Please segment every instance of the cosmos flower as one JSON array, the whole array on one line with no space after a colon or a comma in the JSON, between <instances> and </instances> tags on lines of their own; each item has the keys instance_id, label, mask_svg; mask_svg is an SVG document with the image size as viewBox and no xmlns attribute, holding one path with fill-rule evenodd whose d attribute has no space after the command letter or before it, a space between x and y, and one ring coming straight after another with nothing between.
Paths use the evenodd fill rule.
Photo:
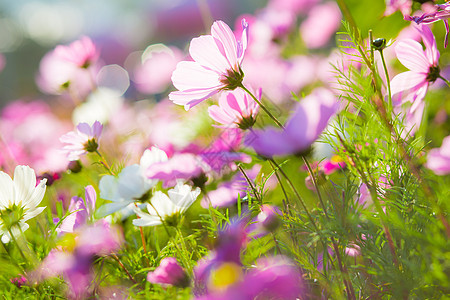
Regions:
<instances>
[{"instance_id":1,"label":"cosmos flower","mask_svg":"<svg viewBox=\"0 0 450 300\"><path fill-rule=\"evenodd\" d=\"M200 189L196 187L193 191L189 185L178 183L174 188L168 191L168 196L160 191L155 192L155 193L151 200L151 204L147 204L147 214L136 208L135 212L139 218L132 221L135 226L154 226L159 225L163 222L170 226L176 226L179 222L183 213L192 205L200 193Z\"/></svg>"},{"instance_id":2,"label":"cosmos flower","mask_svg":"<svg viewBox=\"0 0 450 300\"><path fill-rule=\"evenodd\" d=\"M396 75L391 81L391 89L392 97L399 96L402 98L402 103L409 101L412 105L409 112L413 113L422 103L422 101L426 94L429 85L438 79L440 75L440 69L438 63L440 54L436 46L436 42L433 34L429 28L423 24L415 28L420 32L426 49L424 51L421 44L411 39L406 39L401 41L395 46L395 50L397 57L402 64L410 70Z\"/></svg>"},{"instance_id":3,"label":"cosmos flower","mask_svg":"<svg viewBox=\"0 0 450 300\"><path fill-rule=\"evenodd\" d=\"M251 147L259 154L267 157L271 157L275 155L281 155L298 154L308 149L311 145L319 136L328 124L329 119L337 112L338 104L335 95L325 88L318 88L300 102L297 106L296 110L287 122L284 131L271 127L260 130L254 130L246 137L245 144Z\"/></svg>"},{"instance_id":4,"label":"cosmos flower","mask_svg":"<svg viewBox=\"0 0 450 300\"><path fill-rule=\"evenodd\" d=\"M36 187L36 176L34 170L27 166L20 165L15 168L14 175L14 180L7 174L1 171L0 172L0 228L1 242L8 243L11 238L11 233L15 236L28 229L29 225L25 222L41 213L46 207L38 207L44 196L46 188L46 179L41 180Z\"/></svg>"},{"instance_id":5,"label":"cosmos flower","mask_svg":"<svg viewBox=\"0 0 450 300\"><path fill-rule=\"evenodd\" d=\"M392 14L397 11L399 11L404 15L408 15L411 11L412 4L412 0L386 0L386 9L384 15L387 16Z\"/></svg>"},{"instance_id":6,"label":"cosmos flower","mask_svg":"<svg viewBox=\"0 0 450 300\"><path fill-rule=\"evenodd\" d=\"M77 40L66 46L64 45L59 45L55 48L54 53L59 57L64 60L73 64L80 68L87 68L93 64L97 62L100 54L99 50L97 49L95 45L89 37L84 36L79 40Z\"/></svg>"},{"instance_id":7,"label":"cosmos flower","mask_svg":"<svg viewBox=\"0 0 450 300\"><path fill-rule=\"evenodd\" d=\"M221 21L215 21L211 28L211 35L204 35L193 39L190 45L189 52L194 61L183 61L178 64L172 76L173 85L179 90L169 94L169 99L176 104L183 105L187 110L222 90L233 90L240 86L244 75L241 69L241 65L247 45L247 32L248 24L244 19L242 22L243 31L241 41L237 41L235 36L227 24Z\"/></svg>"},{"instance_id":8,"label":"cosmos flower","mask_svg":"<svg viewBox=\"0 0 450 300\"><path fill-rule=\"evenodd\" d=\"M102 132L103 126L100 122L97 121L96 120L92 126L86 123L79 123L76 128L76 131L72 131L60 137L60 141L66 145L62 149L67 153L69 161L79 160L81 156L89 152L93 152L97 150L98 146L98 141Z\"/></svg>"},{"instance_id":9,"label":"cosmos flower","mask_svg":"<svg viewBox=\"0 0 450 300\"><path fill-rule=\"evenodd\" d=\"M236 89L236 90L221 94L219 101L219 105L213 105L208 108L208 112L211 118L217 122L223 125L219 127L231 128L238 127L244 130L252 127L256 120L256 116L260 107L249 95L249 94L240 89ZM262 89L258 89L255 95L260 101L261 99Z\"/></svg>"}]
</instances>

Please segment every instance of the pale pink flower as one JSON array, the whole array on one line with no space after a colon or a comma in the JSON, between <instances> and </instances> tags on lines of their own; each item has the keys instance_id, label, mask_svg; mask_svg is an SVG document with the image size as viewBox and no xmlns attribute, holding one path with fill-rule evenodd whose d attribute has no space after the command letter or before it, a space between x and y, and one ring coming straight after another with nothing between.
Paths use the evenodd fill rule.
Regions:
<instances>
[{"instance_id":1,"label":"pale pink flower","mask_svg":"<svg viewBox=\"0 0 450 300\"><path fill-rule=\"evenodd\" d=\"M241 84L244 75L241 69L241 65L247 45L247 31L248 25L244 19L242 23L243 29L241 41L237 41L235 36L227 24L221 21L215 21L211 28L211 35L206 35L195 38L191 41L189 52L194 61L185 61L178 63L172 77L173 85L179 90L169 94L169 99L176 104L183 105L187 110L222 90L233 90Z\"/></svg>"},{"instance_id":2,"label":"pale pink flower","mask_svg":"<svg viewBox=\"0 0 450 300\"><path fill-rule=\"evenodd\" d=\"M100 137L102 131L103 125L96 120L92 126L86 123L79 123L76 128L76 131L72 131L60 137L60 141L66 145L62 148L64 152L66 152L70 161L77 160L83 155L89 152L93 152L97 150L98 146L98 141Z\"/></svg>"},{"instance_id":3,"label":"pale pink flower","mask_svg":"<svg viewBox=\"0 0 450 300\"><path fill-rule=\"evenodd\" d=\"M443 141L441 147L432 149L427 156L427 160L426 167L431 170L438 175L443 175L450 174L450 136L447 136Z\"/></svg>"},{"instance_id":4,"label":"pale pink flower","mask_svg":"<svg viewBox=\"0 0 450 300\"><path fill-rule=\"evenodd\" d=\"M412 0L386 0L386 9L384 13L385 17L386 16L390 15L397 11L401 11L402 15L406 15L410 14L412 5Z\"/></svg>"},{"instance_id":5,"label":"pale pink flower","mask_svg":"<svg viewBox=\"0 0 450 300\"><path fill-rule=\"evenodd\" d=\"M301 36L308 48L319 48L326 45L327 43L341 25L342 15L338 6L335 2L326 2L326 3L315 6L308 14L307 20L303 21L300 27Z\"/></svg>"},{"instance_id":6,"label":"pale pink flower","mask_svg":"<svg viewBox=\"0 0 450 300\"><path fill-rule=\"evenodd\" d=\"M259 154L267 157L271 157L275 155L281 155L298 154L308 149L311 145L319 136L328 124L329 119L337 112L338 107L338 103L335 95L325 88L318 88L311 94L303 99L298 105L296 110L287 122L285 129L282 130L271 127L261 130L254 130L246 137L245 144L253 148Z\"/></svg>"},{"instance_id":7,"label":"pale pink flower","mask_svg":"<svg viewBox=\"0 0 450 300\"><path fill-rule=\"evenodd\" d=\"M391 84L391 92L394 99L396 95L402 97L402 104L408 101L412 103L410 111L412 113L419 107L428 89L429 84L434 82L440 75L440 69L438 63L440 54L436 46L436 42L432 32L426 25L420 25L416 28L420 33L426 49L424 51L421 44L413 40L408 39L400 41L395 47L395 51L400 62L410 70L399 74L392 79ZM408 94L405 97L404 93Z\"/></svg>"},{"instance_id":8,"label":"pale pink flower","mask_svg":"<svg viewBox=\"0 0 450 300\"><path fill-rule=\"evenodd\" d=\"M2 71L6 63L5 57L1 54L0 55L0 72Z\"/></svg>"},{"instance_id":9,"label":"pale pink flower","mask_svg":"<svg viewBox=\"0 0 450 300\"><path fill-rule=\"evenodd\" d=\"M178 263L176 259L172 257L167 257L162 259L159 266L152 272L149 272L147 276L147 280L152 283L157 284L167 285L171 285L179 287L187 287L189 284L189 279L186 273L183 269Z\"/></svg>"},{"instance_id":10,"label":"pale pink flower","mask_svg":"<svg viewBox=\"0 0 450 300\"><path fill-rule=\"evenodd\" d=\"M80 68L87 68L92 65L96 63L99 57L100 53L93 42L89 37L84 36L79 40L77 40L66 46L64 45L58 45L54 51L55 55L66 61L71 63L75 65Z\"/></svg>"},{"instance_id":11,"label":"pale pink flower","mask_svg":"<svg viewBox=\"0 0 450 300\"><path fill-rule=\"evenodd\" d=\"M224 127L228 128L233 127L238 127L244 130L252 127L256 120L256 116L260 107L249 95L249 94L240 89L236 89L236 90L221 94L219 101L219 106L215 105L209 107L208 111L211 118L222 125L217 127ZM255 94L259 101L261 98L262 90L259 88Z\"/></svg>"}]
</instances>

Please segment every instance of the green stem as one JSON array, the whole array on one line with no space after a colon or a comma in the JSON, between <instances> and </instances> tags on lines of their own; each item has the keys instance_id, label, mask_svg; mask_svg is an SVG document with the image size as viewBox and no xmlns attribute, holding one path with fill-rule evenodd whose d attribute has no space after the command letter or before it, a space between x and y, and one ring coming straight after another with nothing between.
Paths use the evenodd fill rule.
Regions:
<instances>
[{"instance_id":1,"label":"green stem","mask_svg":"<svg viewBox=\"0 0 450 300\"><path fill-rule=\"evenodd\" d=\"M387 67L384 56L383 51L384 50L379 50L380 55L382 60L383 66L383 67L385 74L388 91L388 100L389 105L388 107L389 113L392 112L393 107L392 104L392 96L391 91L390 80Z\"/></svg>"},{"instance_id":2,"label":"green stem","mask_svg":"<svg viewBox=\"0 0 450 300\"><path fill-rule=\"evenodd\" d=\"M115 176L115 173L114 173L109 165L105 159L102 155L98 150L97 148L95 151L95 152L99 157L100 158L100 162L111 175Z\"/></svg>"},{"instance_id":3,"label":"green stem","mask_svg":"<svg viewBox=\"0 0 450 300\"><path fill-rule=\"evenodd\" d=\"M238 168L245 178L248 184L252 190L255 196L255 197L261 206L263 204L262 200L258 193L258 192L244 170L243 169L240 164L238 164Z\"/></svg>"},{"instance_id":4,"label":"green stem","mask_svg":"<svg viewBox=\"0 0 450 300\"><path fill-rule=\"evenodd\" d=\"M439 76L438 78L442 79L450 88L450 81L446 79L440 75Z\"/></svg>"},{"instance_id":5,"label":"green stem","mask_svg":"<svg viewBox=\"0 0 450 300\"><path fill-rule=\"evenodd\" d=\"M301 157L303 161L307 167L308 171L310 175L314 186L318 196L319 200L324 211L324 213L327 219L328 219L328 215L326 209L326 207L322 198L315 176L311 167L308 161L305 156L302 155Z\"/></svg>"},{"instance_id":6,"label":"green stem","mask_svg":"<svg viewBox=\"0 0 450 300\"><path fill-rule=\"evenodd\" d=\"M256 98L242 83L240 86L240 87L251 96L266 113L280 128L284 128L284 126L278 120L261 102L261 101Z\"/></svg>"},{"instance_id":7,"label":"green stem","mask_svg":"<svg viewBox=\"0 0 450 300\"><path fill-rule=\"evenodd\" d=\"M135 284L137 283L127 269L116 254L112 253L114 254L111 254L111 258L112 256L118 263L120 267L124 270L131 281Z\"/></svg>"}]
</instances>

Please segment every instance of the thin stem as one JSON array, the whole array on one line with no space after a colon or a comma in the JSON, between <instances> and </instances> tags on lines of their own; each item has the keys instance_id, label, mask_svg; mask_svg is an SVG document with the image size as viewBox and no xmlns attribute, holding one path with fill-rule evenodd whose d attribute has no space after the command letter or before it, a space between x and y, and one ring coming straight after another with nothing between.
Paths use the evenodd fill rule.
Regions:
<instances>
[{"instance_id":1,"label":"thin stem","mask_svg":"<svg viewBox=\"0 0 450 300\"><path fill-rule=\"evenodd\" d=\"M141 238L142 243L145 256L147 263L148 266L150 266L150 263L148 257L146 256L147 252L145 237L143 232L143 228L140 226L139 226ZM134 202L136 208L138 208L138 206L136 202ZM141 218L136 214L137 219Z\"/></svg>"},{"instance_id":2,"label":"thin stem","mask_svg":"<svg viewBox=\"0 0 450 300\"><path fill-rule=\"evenodd\" d=\"M102 155L98 150L97 148L95 151L95 152L99 157L100 158L100 162L110 174L115 176L115 173L114 173L109 165L105 159Z\"/></svg>"},{"instance_id":3,"label":"thin stem","mask_svg":"<svg viewBox=\"0 0 450 300\"><path fill-rule=\"evenodd\" d=\"M388 71L385 60L383 52L383 50L379 50L380 55L382 60L384 72L385 72L386 80L388 91L388 100L389 105L388 107L389 111L392 111L392 98L390 82Z\"/></svg>"},{"instance_id":4,"label":"thin stem","mask_svg":"<svg viewBox=\"0 0 450 300\"><path fill-rule=\"evenodd\" d=\"M326 209L326 207L322 198L315 176L311 167L308 161L305 156L300 156L307 167L308 171L310 175L314 186L318 196L319 200L324 211L324 213L327 219L328 219L328 215Z\"/></svg>"},{"instance_id":5,"label":"thin stem","mask_svg":"<svg viewBox=\"0 0 450 300\"><path fill-rule=\"evenodd\" d=\"M134 279L130 273L121 261L117 255L113 253L112 255L111 253L111 257L112 257L117 261L119 265L125 272L131 281L135 284L137 283Z\"/></svg>"},{"instance_id":6,"label":"thin stem","mask_svg":"<svg viewBox=\"0 0 450 300\"><path fill-rule=\"evenodd\" d=\"M278 120L261 102L261 101L256 98L242 83L240 86L240 87L251 96L266 113L280 128L284 128L284 126Z\"/></svg>"},{"instance_id":7,"label":"thin stem","mask_svg":"<svg viewBox=\"0 0 450 300\"><path fill-rule=\"evenodd\" d=\"M28 264L29 263L28 260L24 254L20 246L12 232L11 228L8 227L8 231L11 237L11 238L17 246L18 249L21 255L25 262L26 263Z\"/></svg>"},{"instance_id":8,"label":"thin stem","mask_svg":"<svg viewBox=\"0 0 450 300\"><path fill-rule=\"evenodd\" d=\"M180 228L179 227L175 227L179 237L181 241L182 252L183 250L185 254L190 253L187 249L184 239L183 235ZM188 265L186 266L188 269L189 273L192 273L193 268L191 262L191 260L188 256L187 262L188 260Z\"/></svg>"},{"instance_id":9,"label":"thin stem","mask_svg":"<svg viewBox=\"0 0 450 300\"><path fill-rule=\"evenodd\" d=\"M450 81L446 79L440 75L439 76L438 78L442 79L450 88Z\"/></svg>"},{"instance_id":10,"label":"thin stem","mask_svg":"<svg viewBox=\"0 0 450 300\"><path fill-rule=\"evenodd\" d=\"M238 168L245 178L248 184L252 190L255 196L255 197L261 206L263 204L262 201L261 197L259 197L258 191L256 189L250 179L247 175L243 168L242 168L240 164L238 164Z\"/></svg>"}]
</instances>

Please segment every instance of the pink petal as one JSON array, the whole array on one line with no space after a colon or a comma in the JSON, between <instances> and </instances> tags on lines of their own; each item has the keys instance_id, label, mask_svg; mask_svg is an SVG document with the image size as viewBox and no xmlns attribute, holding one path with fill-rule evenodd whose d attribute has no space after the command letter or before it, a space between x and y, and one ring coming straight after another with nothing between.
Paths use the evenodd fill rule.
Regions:
<instances>
[{"instance_id":1,"label":"pink petal","mask_svg":"<svg viewBox=\"0 0 450 300\"><path fill-rule=\"evenodd\" d=\"M425 73L419 73L411 71L407 71L399 74L394 77L391 82L391 91L392 95L394 95L400 92L405 91L422 84L426 83L426 78L427 74Z\"/></svg>"},{"instance_id":2,"label":"pink petal","mask_svg":"<svg viewBox=\"0 0 450 300\"><path fill-rule=\"evenodd\" d=\"M200 89L180 91L174 91L169 94L169 99L176 104L180 105L184 105L186 110L188 110L192 107L207 99L213 95L219 92L219 90L215 88L211 88L209 89Z\"/></svg>"},{"instance_id":3,"label":"pink petal","mask_svg":"<svg viewBox=\"0 0 450 300\"><path fill-rule=\"evenodd\" d=\"M427 59L421 45L417 42L413 40L405 40L400 42L396 45L395 50L397 57L402 64L409 69L413 71L427 73L430 65Z\"/></svg>"},{"instance_id":4,"label":"pink petal","mask_svg":"<svg viewBox=\"0 0 450 300\"><path fill-rule=\"evenodd\" d=\"M211 32L212 36L220 41L222 45L225 52L226 57L229 63L229 68L234 68L238 66L238 62L237 51L238 47L235 36L227 24L222 21L215 21L211 28Z\"/></svg>"},{"instance_id":5,"label":"pink petal","mask_svg":"<svg viewBox=\"0 0 450 300\"><path fill-rule=\"evenodd\" d=\"M218 46L218 42L213 36L208 35L204 36L201 36L192 40L190 44L189 52L193 60L205 68L212 70L220 74L225 74L226 70L230 69L229 63L224 55L220 50Z\"/></svg>"},{"instance_id":6,"label":"pink petal","mask_svg":"<svg viewBox=\"0 0 450 300\"><path fill-rule=\"evenodd\" d=\"M172 75L172 80L173 84L178 90L183 91L183 90L200 89L219 88L223 85L220 81L220 75L214 71L203 68L202 66L195 62L187 61L183 61L178 63L176 68Z\"/></svg>"},{"instance_id":7,"label":"pink petal","mask_svg":"<svg viewBox=\"0 0 450 300\"><path fill-rule=\"evenodd\" d=\"M426 56L430 65L438 64L437 63L439 59L439 52L437 49L435 38L429 27L425 25L420 25L422 26L416 27L420 33L421 33L423 42L426 48Z\"/></svg>"}]
</instances>

